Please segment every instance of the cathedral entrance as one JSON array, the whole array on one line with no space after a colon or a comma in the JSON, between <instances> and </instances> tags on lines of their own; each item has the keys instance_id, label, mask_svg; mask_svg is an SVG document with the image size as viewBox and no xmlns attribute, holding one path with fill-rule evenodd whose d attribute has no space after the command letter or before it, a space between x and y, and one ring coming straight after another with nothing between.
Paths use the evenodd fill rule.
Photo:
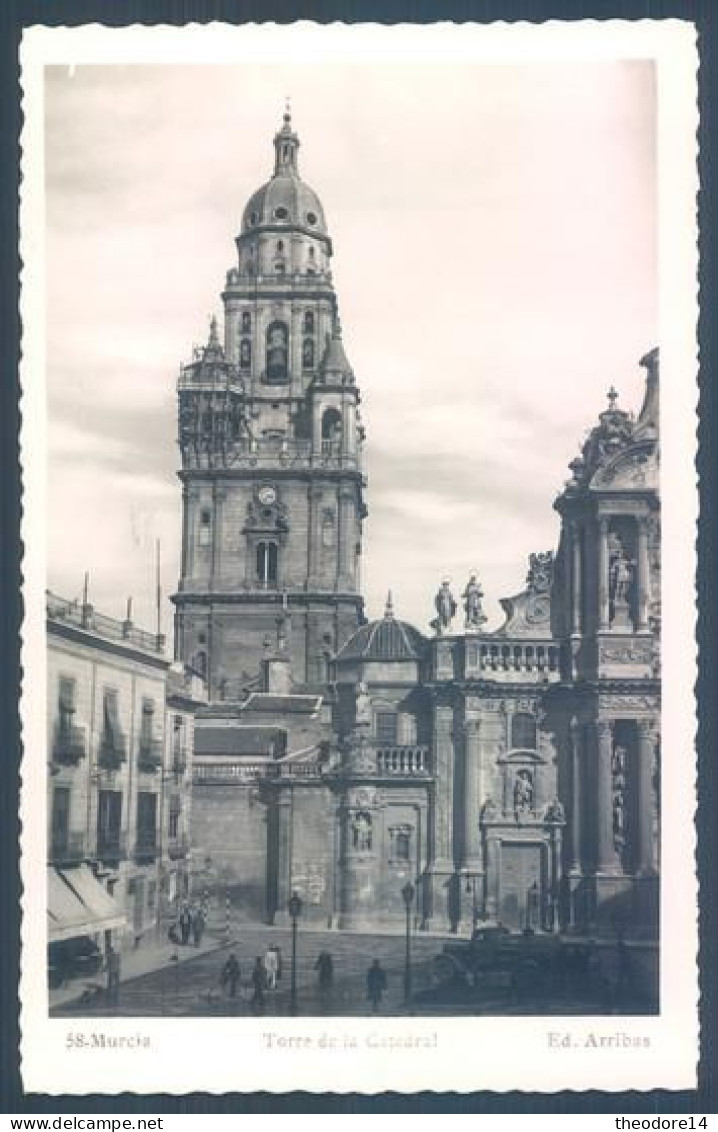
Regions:
<instances>
[{"instance_id":1,"label":"cathedral entrance","mask_svg":"<svg viewBox=\"0 0 718 1132\"><path fill-rule=\"evenodd\" d=\"M502 841L499 906L499 920L507 927L514 931L521 931L528 927L538 931L543 927L543 911L545 903L545 869L543 847L538 844Z\"/></svg>"}]
</instances>

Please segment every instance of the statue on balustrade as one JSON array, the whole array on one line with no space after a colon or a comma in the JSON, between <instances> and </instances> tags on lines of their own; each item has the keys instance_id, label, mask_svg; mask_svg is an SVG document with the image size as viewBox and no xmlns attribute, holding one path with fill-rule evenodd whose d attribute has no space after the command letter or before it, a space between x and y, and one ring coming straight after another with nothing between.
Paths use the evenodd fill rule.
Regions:
<instances>
[{"instance_id":1,"label":"statue on balustrade","mask_svg":"<svg viewBox=\"0 0 718 1132\"><path fill-rule=\"evenodd\" d=\"M472 573L463 594L465 614L465 629L479 629L487 620L482 607L483 590L477 580L477 575Z\"/></svg>"},{"instance_id":2,"label":"statue on balustrade","mask_svg":"<svg viewBox=\"0 0 718 1132\"><path fill-rule=\"evenodd\" d=\"M533 797L534 793L532 776L530 770L524 769L519 771L515 779L513 799L514 803L514 810L517 815L529 811L533 809Z\"/></svg>"},{"instance_id":3,"label":"statue on balustrade","mask_svg":"<svg viewBox=\"0 0 718 1132\"><path fill-rule=\"evenodd\" d=\"M451 627L451 623L457 611L457 605L450 589L450 578L442 580L441 586L435 597L435 606L438 616L432 623L432 627L434 627L438 633L448 632Z\"/></svg>"}]
</instances>

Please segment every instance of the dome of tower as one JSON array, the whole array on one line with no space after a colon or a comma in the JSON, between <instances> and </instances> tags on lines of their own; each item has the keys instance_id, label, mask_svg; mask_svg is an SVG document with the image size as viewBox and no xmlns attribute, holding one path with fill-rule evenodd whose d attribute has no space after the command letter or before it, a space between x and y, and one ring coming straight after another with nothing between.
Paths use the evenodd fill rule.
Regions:
<instances>
[{"instance_id":1,"label":"dome of tower","mask_svg":"<svg viewBox=\"0 0 718 1132\"><path fill-rule=\"evenodd\" d=\"M272 177L253 194L245 207L242 218L242 233L248 233L259 228L283 226L299 228L322 237L328 236L323 207L316 193L299 176L297 158L300 143L297 134L292 130L290 113L286 111L284 117L283 126L274 137L275 157L275 168Z\"/></svg>"}]
</instances>

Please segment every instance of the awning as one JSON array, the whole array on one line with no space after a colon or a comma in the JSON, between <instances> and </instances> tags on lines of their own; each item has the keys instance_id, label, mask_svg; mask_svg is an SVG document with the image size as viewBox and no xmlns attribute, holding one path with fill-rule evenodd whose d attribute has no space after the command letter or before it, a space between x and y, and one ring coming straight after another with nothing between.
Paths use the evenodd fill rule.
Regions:
<instances>
[{"instance_id":1,"label":"awning","mask_svg":"<svg viewBox=\"0 0 718 1132\"><path fill-rule=\"evenodd\" d=\"M126 920L121 908L96 879L87 865L83 864L75 868L62 870L48 867L48 937L50 942L57 942L125 926Z\"/></svg>"}]
</instances>

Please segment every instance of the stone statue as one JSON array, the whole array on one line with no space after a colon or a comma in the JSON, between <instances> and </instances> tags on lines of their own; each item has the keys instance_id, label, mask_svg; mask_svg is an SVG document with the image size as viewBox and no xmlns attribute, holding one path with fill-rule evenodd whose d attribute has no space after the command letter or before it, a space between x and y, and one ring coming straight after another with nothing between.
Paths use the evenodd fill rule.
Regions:
<instances>
[{"instance_id":1,"label":"stone statue","mask_svg":"<svg viewBox=\"0 0 718 1132\"><path fill-rule=\"evenodd\" d=\"M439 633L446 632L450 629L452 620L456 613L457 605L449 587L450 583L449 579L443 579L441 586L435 597L435 606L438 616L434 623Z\"/></svg>"},{"instance_id":2,"label":"stone statue","mask_svg":"<svg viewBox=\"0 0 718 1132\"><path fill-rule=\"evenodd\" d=\"M545 817L547 822L562 823L565 821L565 810L560 800L556 797L550 804L547 809Z\"/></svg>"},{"instance_id":3,"label":"stone statue","mask_svg":"<svg viewBox=\"0 0 718 1132\"><path fill-rule=\"evenodd\" d=\"M625 811L623 791L615 791L613 799L612 817L613 823L613 834L614 846L619 855L622 851L625 844Z\"/></svg>"},{"instance_id":4,"label":"stone statue","mask_svg":"<svg viewBox=\"0 0 718 1132\"><path fill-rule=\"evenodd\" d=\"M531 772L527 770L522 770L518 772L515 780L513 797L514 803L514 809L517 813L531 810L533 805L533 784Z\"/></svg>"},{"instance_id":5,"label":"stone statue","mask_svg":"<svg viewBox=\"0 0 718 1132\"><path fill-rule=\"evenodd\" d=\"M614 748L612 759L612 774L615 788L622 787L625 783L626 762L627 752L625 747L618 745Z\"/></svg>"},{"instance_id":6,"label":"stone statue","mask_svg":"<svg viewBox=\"0 0 718 1132\"><path fill-rule=\"evenodd\" d=\"M610 570L610 579L614 603L618 605L628 605L630 588L633 578L633 563L628 557L621 546L612 560Z\"/></svg>"},{"instance_id":7,"label":"stone statue","mask_svg":"<svg viewBox=\"0 0 718 1132\"><path fill-rule=\"evenodd\" d=\"M356 694L356 726L371 726L372 720L372 711L371 700L366 683L362 682L358 683Z\"/></svg>"},{"instance_id":8,"label":"stone statue","mask_svg":"<svg viewBox=\"0 0 718 1132\"><path fill-rule=\"evenodd\" d=\"M529 557L529 568L526 580L527 588L534 593L549 593L552 584L554 567L554 556L552 551L532 553Z\"/></svg>"},{"instance_id":9,"label":"stone statue","mask_svg":"<svg viewBox=\"0 0 718 1132\"><path fill-rule=\"evenodd\" d=\"M478 629L487 620L482 607L483 590L477 580L477 575L473 572L463 593L465 615L466 613L465 628L470 629Z\"/></svg>"},{"instance_id":10,"label":"stone statue","mask_svg":"<svg viewBox=\"0 0 718 1132\"><path fill-rule=\"evenodd\" d=\"M485 802L481 810L481 819L484 821L490 821L495 819L497 815L497 808L494 800L490 797L488 797Z\"/></svg>"},{"instance_id":11,"label":"stone statue","mask_svg":"<svg viewBox=\"0 0 718 1132\"><path fill-rule=\"evenodd\" d=\"M371 850L372 842L372 825L370 816L361 810L354 818L352 826L352 837L354 849L359 852L366 852Z\"/></svg>"}]
</instances>

